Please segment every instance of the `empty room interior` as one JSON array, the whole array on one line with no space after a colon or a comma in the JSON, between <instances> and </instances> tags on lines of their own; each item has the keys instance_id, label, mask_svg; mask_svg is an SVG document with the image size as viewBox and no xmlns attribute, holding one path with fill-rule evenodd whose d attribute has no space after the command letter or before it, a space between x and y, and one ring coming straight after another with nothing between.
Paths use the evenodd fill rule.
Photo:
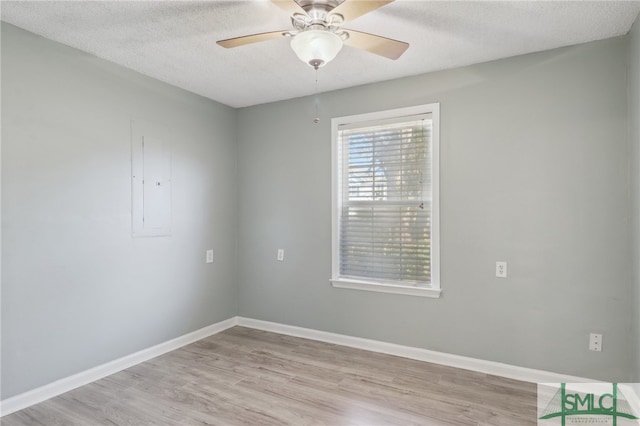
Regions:
<instances>
[{"instance_id":1,"label":"empty room interior","mask_svg":"<svg viewBox=\"0 0 640 426\"><path fill-rule=\"evenodd\" d=\"M1 2L1 425L551 425L577 413L562 400L563 411L552 412L539 384L597 382L617 390L616 403L593 417L609 415L621 425L640 423L640 143L640 1L565 2L479 1L258 0L254 1Z\"/></svg>"}]
</instances>

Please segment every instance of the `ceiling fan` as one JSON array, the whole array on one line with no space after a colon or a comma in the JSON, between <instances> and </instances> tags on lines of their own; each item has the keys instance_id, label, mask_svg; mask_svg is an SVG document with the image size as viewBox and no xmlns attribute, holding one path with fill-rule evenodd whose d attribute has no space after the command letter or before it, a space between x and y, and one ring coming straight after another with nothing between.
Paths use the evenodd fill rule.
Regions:
<instances>
[{"instance_id":1,"label":"ceiling fan","mask_svg":"<svg viewBox=\"0 0 640 426\"><path fill-rule=\"evenodd\" d=\"M220 46L227 48L232 48L254 43L266 41L283 37L291 37L291 48L301 60L316 69L325 65L334 59L344 44L364 50L394 60L400 57L409 47L408 43L368 33L342 28L342 24L382 7L395 0L270 0L274 3L291 14L292 30L283 30L249 35L217 41Z\"/></svg>"}]
</instances>

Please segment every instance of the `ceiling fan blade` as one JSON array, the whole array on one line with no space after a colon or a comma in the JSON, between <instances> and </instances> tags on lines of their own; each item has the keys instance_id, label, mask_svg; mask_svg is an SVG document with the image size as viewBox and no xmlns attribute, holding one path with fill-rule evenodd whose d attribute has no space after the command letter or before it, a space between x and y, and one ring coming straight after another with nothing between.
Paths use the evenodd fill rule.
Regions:
<instances>
[{"instance_id":1,"label":"ceiling fan blade","mask_svg":"<svg viewBox=\"0 0 640 426\"><path fill-rule=\"evenodd\" d=\"M371 34L348 29L343 29L349 34L349 38L343 43L347 45L365 50L372 53L394 60L399 58L407 49L409 45L408 43Z\"/></svg>"},{"instance_id":2,"label":"ceiling fan blade","mask_svg":"<svg viewBox=\"0 0 640 426\"><path fill-rule=\"evenodd\" d=\"M343 16L345 22L349 21L382 7L394 1L395 0L345 0L345 1L330 11L330 14L339 14Z\"/></svg>"},{"instance_id":3,"label":"ceiling fan blade","mask_svg":"<svg viewBox=\"0 0 640 426\"><path fill-rule=\"evenodd\" d=\"M296 13L307 14L305 10L294 0L270 0L275 4L292 15Z\"/></svg>"},{"instance_id":4,"label":"ceiling fan blade","mask_svg":"<svg viewBox=\"0 0 640 426\"><path fill-rule=\"evenodd\" d=\"M223 47L228 48L232 48L254 43L266 41L283 37L287 30L282 30L280 31L268 32L244 36L223 40L217 41L217 44Z\"/></svg>"}]
</instances>

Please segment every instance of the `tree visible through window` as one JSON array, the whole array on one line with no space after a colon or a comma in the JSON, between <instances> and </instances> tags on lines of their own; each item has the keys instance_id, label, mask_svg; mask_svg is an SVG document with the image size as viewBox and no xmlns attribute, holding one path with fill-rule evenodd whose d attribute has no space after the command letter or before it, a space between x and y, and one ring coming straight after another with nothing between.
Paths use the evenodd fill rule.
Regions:
<instances>
[{"instance_id":1,"label":"tree visible through window","mask_svg":"<svg viewBox=\"0 0 640 426\"><path fill-rule=\"evenodd\" d=\"M334 119L335 182L334 191L334 233L334 280L362 280L366 282L439 288L439 283L434 282L434 271L437 277L437 255L437 231L434 235L434 215L437 219L437 200L434 201L437 166L435 133L434 105L422 107L423 113L406 115L404 110L390 112L382 118L372 119L371 115Z\"/></svg>"}]
</instances>

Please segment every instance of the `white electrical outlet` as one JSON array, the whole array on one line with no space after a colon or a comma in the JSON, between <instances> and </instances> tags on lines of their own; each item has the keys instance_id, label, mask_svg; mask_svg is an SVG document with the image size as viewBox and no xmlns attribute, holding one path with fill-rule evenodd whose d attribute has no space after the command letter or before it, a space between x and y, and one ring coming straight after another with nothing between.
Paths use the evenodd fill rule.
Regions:
<instances>
[{"instance_id":1,"label":"white electrical outlet","mask_svg":"<svg viewBox=\"0 0 640 426\"><path fill-rule=\"evenodd\" d=\"M284 249L278 249L277 254L277 260L282 262L283 260L284 262Z\"/></svg>"},{"instance_id":2,"label":"white electrical outlet","mask_svg":"<svg viewBox=\"0 0 640 426\"><path fill-rule=\"evenodd\" d=\"M589 350L599 352L603 351L602 350L602 334L591 333L590 335L589 344Z\"/></svg>"},{"instance_id":3,"label":"white electrical outlet","mask_svg":"<svg viewBox=\"0 0 640 426\"><path fill-rule=\"evenodd\" d=\"M507 262L505 261L497 261L496 264L496 277L501 278L506 278L507 276Z\"/></svg>"},{"instance_id":4,"label":"white electrical outlet","mask_svg":"<svg viewBox=\"0 0 640 426\"><path fill-rule=\"evenodd\" d=\"M213 249L208 249L206 252L206 263L213 263Z\"/></svg>"}]
</instances>

